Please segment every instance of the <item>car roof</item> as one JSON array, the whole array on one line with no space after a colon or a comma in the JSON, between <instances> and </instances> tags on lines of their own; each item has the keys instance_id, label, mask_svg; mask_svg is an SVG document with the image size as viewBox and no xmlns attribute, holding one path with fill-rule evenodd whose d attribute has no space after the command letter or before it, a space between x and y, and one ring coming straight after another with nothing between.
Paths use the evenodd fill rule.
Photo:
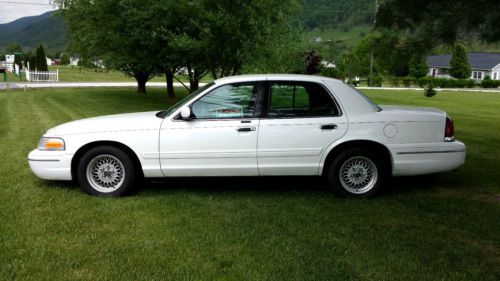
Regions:
<instances>
[{"instance_id":1,"label":"car roof","mask_svg":"<svg viewBox=\"0 0 500 281\"><path fill-rule=\"evenodd\" d=\"M292 74L252 74L250 75L244 75L230 76L218 79L214 81L217 84L223 84L239 82L252 81L278 80L291 81L303 81L318 82L326 80L336 80L336 79L320 76L314 75Z\"/></svg>"}]
</instances>

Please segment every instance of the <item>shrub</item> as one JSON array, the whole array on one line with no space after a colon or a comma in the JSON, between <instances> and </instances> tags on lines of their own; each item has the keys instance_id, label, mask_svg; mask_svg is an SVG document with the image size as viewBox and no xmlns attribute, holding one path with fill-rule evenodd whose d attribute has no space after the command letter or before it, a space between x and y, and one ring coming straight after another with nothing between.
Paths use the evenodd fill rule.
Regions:
<instances>
[{"instance_id":1,"label":"shrub","mask_svg":"<svg viewBox=\"0 0 500 281\"><path fill-rule=\"evenodd\" d=\"M473 79L466 79L466 87L468 88L472 88L476 87L477 84L476 83Z\"/></svg>"},{"instance_id":2,"label":"shrub","mask_svg":"<svg viewBox=\"0 0 500 281\"><path fill-rule=\"evenodd\" d=\"M487 79L483 80L482 79L480 86L483 88L498 88L500 85L500 80L496 80Z\"/></svg>"},{"instance_id":3,"label":"shrub","mask_svg":"<svg viewBox=\"0 0 500 281\"><path fill-rule=\"evenodd\" d=\"M411 86L414 79L412 78L414 77L403 77L402 80L402 82L405 87L409 87Z\"/></svg>"},{"instance_id":4,"label":"shrub","mask_svg":"<svg viewBox=\"0 0 500 281\"><path fill-rule=\"evenodd\" d=\"M430 84L431 83L433 83L434 78L432 77L421 77L416 80L416 84L420 87L424 88Z\"/></svg>"},{"instance_id":5,"label":"shrub","mask_svg":"<svg viewBox=\"0 0 500 281\"><path fill-rule=\"evenodd\" d=\"M393 76L389 78L390 83L395 87L399 87L401 82L401 77L395 76Z\"/></svg>"},{"instance_id":6,"label":"shrub","mask_svg":"<svg viewBox=\"0 0 500 281\"><path fill-rule=\"evenodd\" d=\"M377 75L374 76L372 80L372 84L374 84L371 86L380 87L381 87L383 83L384 79L382 76L377 74Z\"/></svg>"},{"instance_id":7,"label":"shrub","mask_svg":"<svg viewBox=\"0 0 500 281\"><path fill-rule=\"evenodd\" d=\"M437 92L436 91L433 86L433 83L431 83L425 88L424 92L424 95L427 97L431 97L435 96Z\"/></svg>"}]
</instances>

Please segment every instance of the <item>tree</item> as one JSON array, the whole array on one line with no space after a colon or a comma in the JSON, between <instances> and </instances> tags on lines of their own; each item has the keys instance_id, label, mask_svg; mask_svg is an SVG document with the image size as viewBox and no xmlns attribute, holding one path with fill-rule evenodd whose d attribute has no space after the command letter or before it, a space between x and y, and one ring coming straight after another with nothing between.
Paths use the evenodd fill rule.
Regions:
<instances>
[{"instance_id":1,"label":"tree","mask_svg":"<svg viewBox=\"0 0 500 281\"><path fill-rule=\"evenodd\" d=\"M452 53L450 61L450 65L449 74L453 77L459 79L465 79L470 78L471 74L471 69L464 46L460 44L456 44Z\"/></svg>"},{"instance_id":2,"label":"tree","mask_svg":"<svg viewBox=\"0 0 500 281\"><path fill-rule=\"evenodd\" d=\"M259 49L267 44L277 32L287 25L290 16L299 8L299 2L295 0L280 1L276 0L255 1L239 0L199 0L200 4L195 22L197 28L193 29L197 34L203 56L207 67L214 78L218 78L241 73L245 64L251 63Z\"/></svg>"},{"instance_id":3,"label":"tree","mask_svg":"<svg viewBox=\"0 0 500 281\"><path fill-rule=\"evenodd\" d=\"M13 54L22 52L22 47L19 43L15 42L11 42L13 43L9 43L5 49L6 54Z\"/></svg>"},{"instance_id":4,"label":"tree","mask_svg":"<svg viewBox=\"0 0 500 281\"><path fill-rule=\"evenodd\" d=\"M20 70L23 68L22 59L23 61L24 57L23 55L18 53L17 55L16 53L14 60L14 64L18 65L18 66Z\"/></svg>"},{"instance_id":5,"label":"tree","mask_svg":"<svg viewBox=\"0 0 500 281\"><path fill-rule=\"evenodd\" d=\"M104 59L107 66L117 69L137 79L139 91L143 92L145 82L158 73L164 73L167 81L167 94L173 97L173 82L175 72L182 67L188 68L191 89L196 88L199 80L208 72L215 78L238 74L242 72L244 66L255 60L254 56L262 46L266 45L288 22L290 15L299 5L297 0L262 0L258 1L238 0L207 0L185 1L163 0L102 0L98 1L86 0L58 0L59 4L68 23L71 46L73 50L85 56L95 54Z\"/></svg>"},{"instance_id":6,"label":"tree","mask_svg":"<svg viewBox=\"0 0 500 281\"><path fill-rule=\"evenodd\" d=\"M31 69L29 70L34 70L36 67L36 55L32 52L34 51L30 50L25 54L25 67Z\"/></svg>"},{"instance_id":7,"label":"tree","mask_svg":"<svg viewBox=\"0 0 500 281\"><path fill-rule=\"evenodd\" d=\"M437 45L443 43L452 44L462 37L468 36L471 34L478 34L482 40L490 42L500 41L500 12L500 1L496 0L482 0L478 1L464 0L388 0L381 3L376 17L377 27L388 28L393 30L408 31L416 38L422 39L430 45Z\"/></svg>"},{"instance_id":8,"label":"tree","mask_svg":"<svg viewBox=\"0 0 500 281\"><path fill-rule=\"evenodd\" d=\"M69 65L70 63L70 57L66 54L62 54L61 59L61 64L64 65Z\"/></svg>"},{"instance_id":9,"label":"tree","mask_svg":"<svg viewBox=\"0 0 500 281\"><path fill-rule=\"evenodd\" d=\"M96 1L86 0L56 1L59 6L68 24L70 43L70 49L76 53L81 54L82 58L92 58L93 61L102 59L107 67L120 70L125 74L136 79L138 92L146 93L146 82L156 75L155 63L159 61L155 54L150 52L150 38L154 35L150 23L150 16L147 12L153 1L127 0L129 1L105 0Z\"/></svg>"},{"instance_id":10,"label":"tree","mask_svg":"<svg viewBox=\"0 0 500 281\"><path fill-rule=\"evenodd\" d=\"M45 50L42 44L37 48L36 55L36 62L35 69L39 71L48 71L47 59L46 57Z\"/></svg>"},{"instance_id":11,"label":"tree","mask_svg":"<svg viewBox=\"0 0 500 281\"><path fill-rule=\"evenodd\" d=\"M417 55L413 56L409 63L409 75L413 77L420 78L426 76L429 71L425 56L422 56Z\"/></svg>"}]
</instances>

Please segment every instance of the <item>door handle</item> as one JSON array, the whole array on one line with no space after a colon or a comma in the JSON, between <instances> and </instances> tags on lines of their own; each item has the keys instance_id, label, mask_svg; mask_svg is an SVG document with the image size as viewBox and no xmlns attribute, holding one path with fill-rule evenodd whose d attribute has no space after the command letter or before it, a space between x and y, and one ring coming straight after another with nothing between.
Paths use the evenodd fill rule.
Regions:
<instances>
[{"instance_id":1,"label":"door handle","mask_svg":"<svg viewBox=\"0 0 500 281\"><path fill-rule=\"evenodd\" d=\"M335 124L328 124L324 125L321 125L320 128L322 130L332 130L337 128L337 125Z\"/></svg>"},{"instance_id":2,"label":"door handle","mask_svg":"<svg viewBox=\"0 0 500 281\"><path fill-rule=\"evenodd\" d=\"M254 127L240 127L242 128L238 128L237 131L238 132L247 132L254 131L257 129Z\"/></svg>"}]
</instances>

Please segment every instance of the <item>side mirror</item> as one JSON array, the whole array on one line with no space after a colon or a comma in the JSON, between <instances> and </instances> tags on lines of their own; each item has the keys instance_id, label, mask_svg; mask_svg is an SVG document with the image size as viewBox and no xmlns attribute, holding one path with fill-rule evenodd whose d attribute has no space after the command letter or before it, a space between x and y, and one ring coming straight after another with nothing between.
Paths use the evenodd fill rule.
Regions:
<instances>
[{"instance_id":1,"label":"side mirror","mask_svg":"<svg viewBox=\"0 0 500 281\"><path fill-rule=\"evenodd\" d=\"M185 120L190 120L191 118L191 111L189 107L184 107L183 109L182 107L180 114L182 119Z\"/></svg>"}]
</instances>

